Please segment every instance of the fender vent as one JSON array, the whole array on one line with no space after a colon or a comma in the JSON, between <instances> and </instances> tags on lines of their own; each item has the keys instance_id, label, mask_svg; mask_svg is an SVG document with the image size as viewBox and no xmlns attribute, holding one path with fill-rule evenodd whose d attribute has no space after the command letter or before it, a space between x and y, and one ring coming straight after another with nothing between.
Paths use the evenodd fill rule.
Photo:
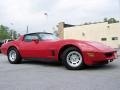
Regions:
<instances>
[{"instance_id":1,"label":"fender vent","mask_svg":"<svg viewBox=\"0 0 120 90\"><path fill-rule=\"evenodd\" d=\"M53 50L51 50L52 56L55 56L55 51Z\"/></svg>"}]
</instances>

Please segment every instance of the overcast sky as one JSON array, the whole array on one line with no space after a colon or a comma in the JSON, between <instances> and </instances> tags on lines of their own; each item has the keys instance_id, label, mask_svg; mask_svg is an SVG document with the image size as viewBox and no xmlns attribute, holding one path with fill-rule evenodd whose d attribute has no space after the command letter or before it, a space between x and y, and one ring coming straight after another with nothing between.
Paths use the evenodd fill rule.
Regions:
<instances>
[{"instance_id":1,"label":"overcast sky","mask_svg":"<svg viewBox=\"0 0 120 90\"><path fill-rule=\"evenodd\" d=\"M66 23L79 25L85 22L92 22L101 21L106 17L113 17L120 20L120 0L0 0L0 24L2 24L10 27L21 33L26 33L26 28L28 24L29 28L29 32L38 32L43 31L52 32L53 27L55 27L59 22L63 22L64 21Z\"/></svg>"}]
</instances>

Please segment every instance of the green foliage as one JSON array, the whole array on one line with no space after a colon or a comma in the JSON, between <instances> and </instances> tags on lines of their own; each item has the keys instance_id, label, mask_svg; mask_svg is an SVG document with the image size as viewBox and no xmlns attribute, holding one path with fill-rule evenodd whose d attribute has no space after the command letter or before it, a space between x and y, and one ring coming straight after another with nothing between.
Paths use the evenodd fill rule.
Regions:
<instances>
[{"instance_id":1,"label":"green foliage","mask_svg":"<svg viewBox=\"0 0 120 90\"><path fill-rule=\"evenodd\" d=\"M104 22L108 22L108 19L106 18L104 18Z\"/></svg>"},{"instance_id":2,"label":"green foliage","mask_svg":"<svg viewBox=\"0 0 120 90\"><path fill-rule=\"evenodd\" d=\"M109 18L104 18L104 22L108 22L108 24L114 23L118 23L119 21L114 18L111 18L107 19Z\"/></svg>"},{"instance_id":3,"label":"green foliage","mask_svg":"<svg viewBox=\"0 0 120 90\"><path fill-rule=\"evenodd\" d=\"M0 40L9 39L16 39L17 38L19 34L16 34L18 33L14 30L10 30L7 26L0 25Z\"/></svg>"},{"instance_id":4,"label":"green foliage","mask_svg":"<svg viewBox=\"0 0 120 90\"><path fill-rule=\"evenodd\" d=\"M109 25L111 23L118 23L120 21L118 21L114 18L110 18L108 21Z\"/></svg>"},{"instance_id":5,"label":"green foliage","mask_svg":"<svg viewBox=\"0 0 120 90\"><path fill-rule=\"evenodd\" d=\"M8 31L9 31L9 28L5 26L1 25L0 26L0 40L6 39L10 39L11 37Z\"/></svg>"}]
</instances>

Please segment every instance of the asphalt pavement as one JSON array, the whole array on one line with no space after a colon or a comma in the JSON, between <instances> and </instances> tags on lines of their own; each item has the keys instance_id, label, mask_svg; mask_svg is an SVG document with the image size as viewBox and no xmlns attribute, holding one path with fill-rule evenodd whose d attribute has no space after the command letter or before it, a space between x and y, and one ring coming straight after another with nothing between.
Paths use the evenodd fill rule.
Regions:
<instances>
[{"instance_id":1,"label":"asphalt pavement","mask_svg":"<svg viewBox=\"0 0 120 90\"><path fill-rule=\"evenodd\" d=\"M120 90L120 57L114 61L106 65L100 66L98 66L88 67L82 70L75 70L77 71L68 70L63 66L56 63L50 63L31 61L25 61L20 64L16 65L12 64L9 63L6 56L0 54L0 90Z\"/></svg>"}]
</instances>

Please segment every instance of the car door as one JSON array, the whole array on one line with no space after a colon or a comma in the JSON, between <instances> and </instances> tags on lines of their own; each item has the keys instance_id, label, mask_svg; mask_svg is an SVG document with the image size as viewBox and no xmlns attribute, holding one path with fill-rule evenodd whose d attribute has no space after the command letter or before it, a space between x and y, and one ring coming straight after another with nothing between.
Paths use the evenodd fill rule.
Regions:
<instances>
[{"instance_id":1,"label":"car door","mask_svg":"<svg viewBox=\"0 0 120 90\"><path fill-rule=\"evenodd\" d=\"M52 56L53 51L51 50L53 49L49 48L51 46L51 42L46 40L40 40L40 37L36 34L28 34L30 35L25 35L23 40L21 44L20 44L22 55L23 57L28 58L51 58Z\"/></svg>"},{"instance_id":2,"label":"car door","mask_svg":"<svg viewBox=\"0 0 120 90\"><path fill-rule=\"evenodd\" d=\"M36 44L33 40L34 39L38 40L37 39L39 40L39 36L38 38L37 34L28 34L24 36L23 40L20 44L21 52L23 53L21 53L23 57L28 58L35 58L36 54L37 49L38 50L36 46L37 46L37 42Z\"/></svg>"},{"instance_id":3,"label":"car door","mask_svg":"<svg viewBox=\"0 0 120 90\"><path fill-rule=\"evenodd\" d=\"M52 41L46 40L40 40L38 44L36 46L37 50L36 51L36 57L39 58L39 57L42 58L46 58L53 59L55 52L54 46Z\"/></svg>"}]
</instances>

